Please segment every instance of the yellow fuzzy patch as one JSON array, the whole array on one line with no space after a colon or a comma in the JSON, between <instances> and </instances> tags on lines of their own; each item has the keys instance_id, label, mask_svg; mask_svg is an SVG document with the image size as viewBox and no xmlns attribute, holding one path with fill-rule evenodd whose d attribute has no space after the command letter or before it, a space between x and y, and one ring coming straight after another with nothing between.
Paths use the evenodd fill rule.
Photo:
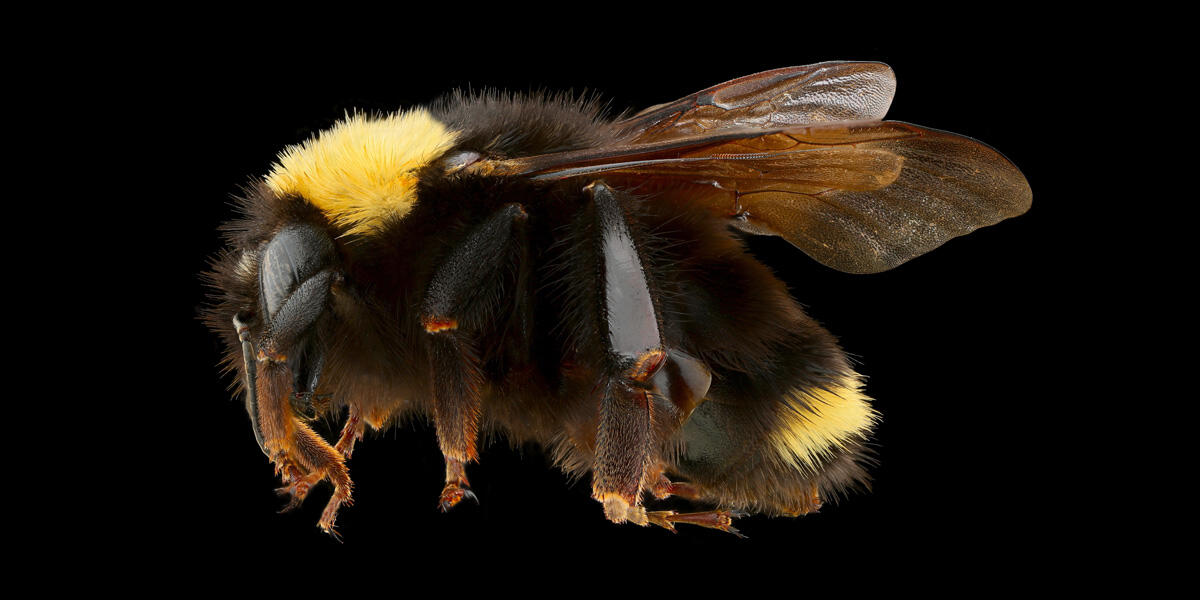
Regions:
<instances>
[{"instance_id":1,"label":"yellow fuzzy patch","mask_svg":"<svg viewBox=\"0 0 1200 600\"><path fill-rule=\"evenodd\" d=\"M422 108L380 117L370 117L360 114L350 116L312 139L284 150L266 180L270 188L280 194L298 194L325 213L336 224L347 227L349 233L367 233L374 230L387 219L406 215L416 202L416 171L437 158L454 143L456 135Z\"/></svg>"},{"instance_id":2,"label":"yellow fuzzy patch","mask_svg":"<svg viewBox=\"0 0 1200 600\"><path fill-rule=\"evenodd\" d=\"M798 468L815 471L821 463L853 438L864 436L871 430L879 415L870 407L870 399L861 392L861 382L856 378L845 378L839 384L826 389L818 389L806 392L794 391L795 396L782 411L783 427L771 435L771 442L775 450L784 461Z\"/></svg>"}]
</instances>

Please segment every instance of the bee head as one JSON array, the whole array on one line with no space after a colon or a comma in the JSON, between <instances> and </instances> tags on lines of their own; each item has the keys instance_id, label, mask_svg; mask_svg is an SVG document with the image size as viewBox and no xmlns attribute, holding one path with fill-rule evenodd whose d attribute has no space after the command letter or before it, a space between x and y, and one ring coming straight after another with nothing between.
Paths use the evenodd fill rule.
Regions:
<instances>
[{"instance_id":1,"label":"bee head","mask_svg":"<svg viewBox=\"0 0 1200 600\"><path fill-rule=\"evenodd\" d=\"M299 195L322 211L335 224L346 229L347 233L366 233L375 229L385 221L404 217L415 205L418 171L437 159L454 145L457 135L422 108L382 116L350 115L332 127L303 143L285 148L265 180L269 187L278 195Z\"/></svg>"}]
</instances>

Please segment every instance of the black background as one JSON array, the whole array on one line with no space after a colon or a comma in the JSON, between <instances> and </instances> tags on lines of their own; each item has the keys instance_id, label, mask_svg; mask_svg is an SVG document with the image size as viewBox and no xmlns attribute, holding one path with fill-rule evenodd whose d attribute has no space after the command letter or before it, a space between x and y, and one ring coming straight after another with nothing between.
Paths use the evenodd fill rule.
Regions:
<instances>
[{"instance_id":1,"label":"black background","mask_svg":"<svg viewBox=\"0 0 1200 600\"><path fill-rule=\"evenodd\" d=\"M1038 43L1046 32L1030 25L1002 25L983 33L976 22L940 27L915 22L887 35L859 32L850 18L810 30L750 32L680 25L665 33L608 21L557 27L458 33L408 23L402 34L324 37L320 26L285 35L260 29L156 40L165 60L145 72L145 105L162 113L162 129L151 128L154 173L169 182L169 198L153 198L155 269L149 283L156 305L170 307L154 372L163 376L154 397L156 442L139 451L139 472L159 496L135 508L148 548L160 558L195 554L217 560L241 553L292 559L302 576L315 559L349 565L355 557L403 558L405 573L462 572L461 586L484 567L526 574L549 568L584 573L671 574L669 579L738 576L745 564L788 564L788 578L883 564L912 565L917 580L943 570L991 572L998 563L1017 573L1046 568L1055 551L1073 542L1063 523L1071 518L1062 500L1075 484L1059 442L1064 401L1057 389L1058 368L1051 359L1065 342L1066 241L1068 199L1059 187L1058 149L1044 137L1046 105L1033 94L1054 84L1032 64L1062 50ZM280 148L304 140L353 109L388 110L424 103L455 87L599 91L617 111L668 101L722 81L770 68L825 60L877 60L893 66L899 85L888 117L967 135L997 148L1023 170L1034 191L1033 209L1024 216L969 234L890 272L862 277L830 271L778 239L756 238L750 243L789 285L797 299L856 356L881 414L873 489L800 519L743 518L737 524L749 540L699 528L670 532L606 522L585 481L570 483L537 448L492 444L468 473L481 502L442 515L435 506L444 473L433 430L427 424L368 434L350 462L356 500L337 519L344 544L333 541L314 526L331 489L322 483L299 511L277 516L276 478L254 442L241 401L232 399L217 369L218 343L195 318L205 294L198 275L220 245L217 226L232 215L228 200L248 178L265 174ZM333 436L339 424L325 423L322 432Z\"/></svg>"}]
</instances>

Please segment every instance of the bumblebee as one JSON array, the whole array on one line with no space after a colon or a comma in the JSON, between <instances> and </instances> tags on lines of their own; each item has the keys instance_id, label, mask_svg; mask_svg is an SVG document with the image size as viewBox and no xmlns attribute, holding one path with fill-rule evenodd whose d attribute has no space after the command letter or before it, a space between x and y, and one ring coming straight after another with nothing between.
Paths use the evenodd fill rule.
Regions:
<instances>
[{"instance_id":1,"label":"bumblebee","mask_svg":"<svg viewBox=\"0 0 1200 600\"><path fill-rule=\"evenodd\" d=\"M872 429L878 417L858 375L832 335L803 312L786 288L744 245L744 235L780 236L825 266L855 274L891 269L956 237L1027 211L1032 193L1020 171L997 151L967 137L883 119L896 88L892 70L881 63L831 62L752 74L628 116L608 119L598 102L558 95L452 94L429 107L376 116L354 114L302 144L285 149L267 176L252 181L239 201L241 216L224 226L227 246L212 262L206 323L226 344L225 367L235 372L256 441L282 478L288 508L298 507L317 483L327 480L334 489L318 525L333 535L339 508L352 500L347 460L368 426L377 431L415 414L432 420L447 469L438 504L444 511L473 496L467 473L487 432L542 445L566 473L591 476L592 494L609 520L674 529L683 522L738 534L731 521L741 513L800 516L867 483ZM348 415L338 439L330 444L309 425L317 415ZM711 508L697 513L646 509L645 502L676 496Z\"/></svg>"}]
</instances>

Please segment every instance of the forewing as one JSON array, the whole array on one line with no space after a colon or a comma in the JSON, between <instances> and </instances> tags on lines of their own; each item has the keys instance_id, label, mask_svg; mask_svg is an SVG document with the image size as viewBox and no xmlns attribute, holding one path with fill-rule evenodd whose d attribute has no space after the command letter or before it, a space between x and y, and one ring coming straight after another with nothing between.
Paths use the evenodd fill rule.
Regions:
<instances>
[{"instance_id":1,"label":"forewing","mask_svg":"<svg viewBox=\"0 0 1200 600\"><path fill-rule=\"evenodd\" d=\"M770 130L828 122L868 120L881 120L885 115L895 92L895 80L892 70L886 64L870 62L826 62L812 65L782 68L743 77L717 85L673 102L648 108L630 118L615 124L623 137L634 145L706 137L728 130L747 129Z\"/></svg>"},{"instance_id":2,"label":"forewing","mask_svg":"<svg viewBox=\"0 0 1200 600\"><path fill-rule=\"evenodd\" d=\"M826 266L852 273L871 273L889 269L931 250L952 238L1025 212L1031 203L1031 191L1021 172L998 152L970 138L899 122L829 123L770 132L751 130L729 131L688 143L670 141L629 148L606 149L500 161L489 167L499 173L545 179L559 179L599 174L616 184L649 189L672 189L750 232L782 236Z\"/></svg>"}]
</instances>

